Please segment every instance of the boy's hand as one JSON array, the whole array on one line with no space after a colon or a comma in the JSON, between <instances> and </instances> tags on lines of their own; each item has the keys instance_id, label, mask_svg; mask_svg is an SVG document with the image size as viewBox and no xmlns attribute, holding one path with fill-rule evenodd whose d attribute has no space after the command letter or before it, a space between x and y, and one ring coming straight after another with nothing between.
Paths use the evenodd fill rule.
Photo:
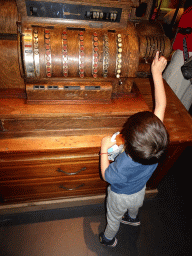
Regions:
<instances>
[{"instance_id":1,"label":"boy's hand","mask_svg":"<svg viewBox=\"0 0 192 256\"><path fill-rule=\"evenodd\" d=\"M113 142L111 141L111 137L109 136L105 137L104 137L101 142L101 153L107 153L108 149L117 143L115 142L117 141Z\"/></svg>"},{"instance_id":2,"label":"boy's hand","mask_svg":"<svg viewBox=\"0 0 192 256\"><path fill-rule=\"evenodd\" d=\"M161 75L167 64L167 62L166 58L162 56L159 59L159 51L157 51L154 59L152 63L151 69L153 76L156 75L160 74Z\"/></svg>"},{"instance_id":3,"label":"boy's hand","mask_svg":"<svg viewBox=\"0 0 192 256\"><path fill-rule=\"evenodd\" d=\"M104 137L101 142L101 152L100 150L101 156L101 173L104 180L105 180L105 172L109 165L108 155L107 152L108 154L108 149L117 143L115 142L117 141L112 142L110 136L106 136L108 137Z\"/></svg>"}]
</instances>

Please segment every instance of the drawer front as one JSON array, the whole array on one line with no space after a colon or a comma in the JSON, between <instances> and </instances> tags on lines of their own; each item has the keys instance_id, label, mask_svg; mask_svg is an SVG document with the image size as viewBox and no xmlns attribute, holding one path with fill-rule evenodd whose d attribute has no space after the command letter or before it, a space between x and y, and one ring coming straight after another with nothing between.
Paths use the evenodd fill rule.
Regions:
<instances>
[{"instance_id":1,"label":"drawer front","mask_svg":"<svg viewBox=\"0 0 192 256\"><path fill-rule=\"evenodd\" d=\"M60 198L81 196L88 195L96 195L105 193L107 185L105 181L101 180L98 173L98 175L90 175L89 177L82 179L78 179L78 177L74 177L72 178L68 177L67 179L63 178L62 180L58 178L53 179L51 178L45 178L40 180L36 180L26 181L22 183L18 181L7 184L8 183L2 183L0 187L1 203L21 202L33 200L46 199L55 199Z\"/></svg>"},{"instance_id":2,"label":"drawer front","mask_svg":"<svg viewBox=\"0 0 192 256\"><path fill-rule=\"evenodd\" d=\"M42 163L38 165L24 164L21 166L15 166L9 167L11 166L1 168L0 173L1 173L0 178L0 185L2 181L3 182L7 181L12 182L19 180L24 180L37 179L49 177L61 177L59 178L77 176L80 178L86 177L94 173L95 174L99 174L99 161L97 160L90 160L92 159L86 160L74 159L71 161L67 161L58 163Z\"/></svg>"},{"instance_id":3,"label":"drawer front","mask_svg":"<svg viewBox=\"0 0 192 256\"><path fill-rule=\"evenodd\" d=\"M74 157L63 160L53 159L37 161L33 164L31 161L20 164L7 164L1 165L0 186L0 199L1 203L23 202L32 200L60 198L80 196L101 194L105 193L107 185L105 181L101 180L99 168L99 157L89 157L85 158L79 157Z\"/></svg>"}]
</instances>

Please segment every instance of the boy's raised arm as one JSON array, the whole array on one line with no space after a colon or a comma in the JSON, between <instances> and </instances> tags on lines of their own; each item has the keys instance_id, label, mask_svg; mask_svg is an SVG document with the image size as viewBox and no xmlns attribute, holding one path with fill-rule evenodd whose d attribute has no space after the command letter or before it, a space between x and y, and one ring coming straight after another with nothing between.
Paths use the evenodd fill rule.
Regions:
<instances>
[{"instance_id":1,"label":"boy's raised arm","mask_svg":"<svg viewBox=\"0 0 192 256\"><path fill-rule=\"evenodd\" d=\"M167 64L167 61L162 55L159 59L159 52L157 52L152 64L151 69L154 83L155 91L155 108L154 113L163 123L166 106L166 97L163 80L162 73L165 68Z\"/></svg>"}]
</instances>

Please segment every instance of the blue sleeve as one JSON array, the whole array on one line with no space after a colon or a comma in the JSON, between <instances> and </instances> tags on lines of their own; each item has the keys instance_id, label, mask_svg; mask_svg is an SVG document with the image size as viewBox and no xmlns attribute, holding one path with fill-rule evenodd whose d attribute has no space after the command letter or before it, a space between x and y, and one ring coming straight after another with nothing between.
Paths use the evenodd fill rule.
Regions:
<instances>
[{"instance_id":1,"label":"blue sleeve","mask_svg":"<svg viewBox=\"0 0 192 256\"><path fill-rule=\"evenodd\" d=\"M105 179L108 183L112 184L119 183L123 183L127 181L127 177L121 173L120 169L120 165L119 167L118 162L113 162L113 164L112 162L106 170L105 173Z\"/></svg>"}]
</instances>

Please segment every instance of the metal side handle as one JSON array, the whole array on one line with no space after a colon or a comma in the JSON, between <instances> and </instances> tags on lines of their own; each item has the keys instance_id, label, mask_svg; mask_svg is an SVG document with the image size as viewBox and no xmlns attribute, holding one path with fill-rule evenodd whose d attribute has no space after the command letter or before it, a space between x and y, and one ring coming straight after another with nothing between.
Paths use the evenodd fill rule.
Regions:
<instances>
[{"instance_id":1,"label":"metal side handle","mask_svg":"<svg viewBox=\"0 0 192 256\"><path fill-rule=\"evenodd\" d=\"M83 183L78 186L73 188L68 188L62 185L60 186L59 187L66 190L71 191L79 189L79 188L84 186L86 184Z\"/></svg>"},{"instance_id":2,"label":"metal side handle","mask_svg":"<svg viewBox=\"0 0 192 256\"><path fill-rule=\"evenodd\" d=\"M75 175L81 172L86 170L88 168L84 167L82 168L76 172L72 173L67 172L62 170L62 169L59 168L55 171L60 172L61 172L67 175Z\"/></svg>"}]
</instances>

